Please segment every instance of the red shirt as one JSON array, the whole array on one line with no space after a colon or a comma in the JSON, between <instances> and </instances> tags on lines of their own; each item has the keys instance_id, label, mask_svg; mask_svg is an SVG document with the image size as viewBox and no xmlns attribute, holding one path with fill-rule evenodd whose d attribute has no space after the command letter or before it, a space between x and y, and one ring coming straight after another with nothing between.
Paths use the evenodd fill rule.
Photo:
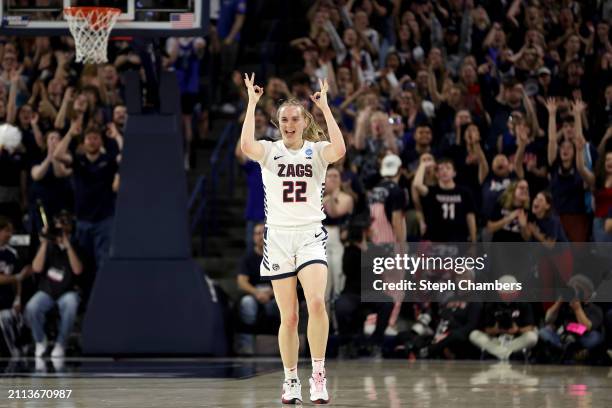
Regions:
<instances>
[{"instance_id":1,"label":"red shirt","mask_svg":"<svg viewBox=\"0 0 612 408\"><path fill-rule=\"evenodd\" d=\"M595 192L595 216L597 217L606 218L608 215L609 209L612 208L612 188L605 188Z\"/></svg>"}]
</instances>

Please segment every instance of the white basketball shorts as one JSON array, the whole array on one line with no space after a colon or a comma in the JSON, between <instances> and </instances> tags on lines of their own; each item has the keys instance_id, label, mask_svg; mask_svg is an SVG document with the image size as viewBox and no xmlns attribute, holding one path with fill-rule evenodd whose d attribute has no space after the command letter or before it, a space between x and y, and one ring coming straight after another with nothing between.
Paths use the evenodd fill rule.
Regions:
<instances>
[{"instance_id":1,"label":"white basketball shorts","mask_svg":"<svg viewBox=\"0 0 612 408\"><path fill-rule=\"evenodd\" d=\"M319 263L327 266L326 249L328 234L324 227L320 225L305 229L290 229L270 227L266 226L264 230L264 250L263 259L260 268L260 275L263 280L275 280L297 275L301 269L311 264Z\"/></svg>"}]
</instances>

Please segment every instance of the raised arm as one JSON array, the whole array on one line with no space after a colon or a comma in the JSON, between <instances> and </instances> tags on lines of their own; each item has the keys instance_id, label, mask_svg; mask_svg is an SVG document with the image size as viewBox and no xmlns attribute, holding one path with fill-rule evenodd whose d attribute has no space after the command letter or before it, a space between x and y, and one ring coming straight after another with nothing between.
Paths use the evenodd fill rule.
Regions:
<instances>
[{"instance_id":1,"label":"raised arm","mask_svg":"<svg viewBox=\"0 0 612 408\"><path fill-rule=\"evenodd\" d=\"M41 236L40 241L40 245L36 254L32 262L32 268L33 272L38 273L43 272L45 262L48 243L47 239Z\"/></svg>"},{"instance_id":2,"label":"raised arm","mask_svg":"<svg viewBox=\"0 0 612 408\"><path fill-rule=\"evenodd\" d=\"M591 170L589 170L584 161L584 146L587 144L582 135L576 135L574 141L574 145L576 148L576 168L578 172L584 181L589 187L593 188L595 185L595 176Z\"/></svg>"},{"instance_id":3,"label":"raised arm","mask_svg":"<svg viewBox=\"0 0 612 408\"><path fill-rule=\"evenodd\" d=\"M53 154L53 158L59 160L65 157L70 143L73 137L81 133L81 126L79 122L75 120L71 125L68 131L57 146Z\"/></svg>"},{"instance_id":4,"label":"raised arm","mask_svg":"<svg viewBox=\"0 0 612 408\"><path fill-rule=\"evenodd\" d=\"M75 275L80 275L83 270L83 265L79 257L71 243L68 234L64 231L60 239L60 244L66 248L68 256L69 263L72 270Z\"/></svg>"},{"instance_id":5,"label":"raised arm","mask_svg":"<svg viewBox=\"0 0 612 408\"><path fill-rule=\"evenodd\" d=\"M383 137L385 144L386 149L397 155L400 154L398 148L397 141L392 128L387 119L384 120L386 121L382 124L383 128Z\"/></svg>"},{"instance_id":6,"label":"raised arm","mask_svg":"<svg viewBox=\"0 0 612 408\"><path fill-rule=\"evenodd\" d=\"M325 22L324 28L330 37L332 47L336 53L336 58L337 62L342 62L346 57L348 52L345 46L336 29L329 20Z\"/></svg>"},{"instance_id":7,"label":"raised arm","mask_svg":"<svg viewBox=\"0 0 612 408\"><path fill-rule=\"evenodd\" d=\"M534 104L531 99L527 94L524 88L522 88L523 100L523 104L525 108L526 114L526 119L531 129L533 135L536 137L540 134L540 130L539 123L537 115Z\"/></svg>"},{"instance_id":8,"label":"raised arm","mask_svg":"<svg viewBox=\"0 0 612 408\"><path fill-rule=\"evenodd\" d=\"M65 121L67 113L69 103L73 101L74 88L70 87L66 89L60 108L60 109L55 119L54 126L57 129L63 129L65 125Z\"/></svg>"},{"instance_id":9,"label":"raised arm","mask_svg":"<svg viewBox=\"0 0 612 408\"><path fill-rule=\"evenodd\" d=\"M12 70L9 75L10 79L10 84L6 116L7 123L14 124L16 123L17 109L16 103L19 85L20 79L21 78L22 66L18 69Z\"/></svg>"},{"instance_id":10,"label":"raised arm","mask_svg":"<svg viewBox=\"0 0 612 408\"><path fill-rule=\"evenodd\" d=\"M600 156L604 156L606 151L606 146L608 142L612 136L612 126L609 126L606 131L598 146L597 151Z\"/></svg>"},{"instance_id":11,"label":"raised arm","mask_svg":"<svg viewBox=\"0 0 612 408\"><path fill-rule=\"evenodd\" d=\"M478 174L479 184L483 184L490 170L488 162L484 152L482 148L479 143L475 143L475 152L478 158Z\"/></svg>"},{"instance_id":12,"label":"raised arm","mask_svg":"<svg viewBox=\"0 0 612 408\"><path fill-rule=\"evenodd\" d=\"M528 138L526 132L525 125L521 124L516 126L517 150L515 154L514 163L515 171L519 179L524 179L525 175L523 164L525 150L528 143Z\"/></svg>"},{"instance_id":13,"label":"raised arm","mask_svg":"<svg viewBox=\"0 0 612 408\"><path fill-rule=\"evenodd\" d=\"M471 42L472 34L472 17L473 1L471 6L465 8L463 14L461 23L460 38L460 52L462 56L469 54L472 48L472 40Z\"/></svg>"},{"instance_id":14,"label":"raised arm","mask_svg":"<svg viewBox=\"0 0 612 408\"><path fill-rule=\"evenodd\" d=\"M421 196L426 196L429 192L428 188L424 183L424 178L426 169L432 166L436 163L432 160L425 159L420 161L419 165L415 174L414 179L412 184L412 188Z\"/></svg>"},{"instance_id":15,"label":"raised arm","mask_svg":"<svg viewBox=\"0 0 612 408\"><path fill-rule=\"evenodd\" d=\"M310 96L311 101L323 112L325 119L331 144L324 147L322 151L322 156L327 162L332 163L343 157L346 152L346 148L343 136L339 127L328 104L327 98L328 84L326 79L319 80L320 87L320 91L316 92Z\"/></svg>"},{"instance_id":16,"label":"raised arm","mask_svg":"<svg viewBox=\"0 0 612 408\"><path fill-rule=\"evenodd\" d=\"M52 164L53 156L50 152L50 150L47 150L47 155L43 161L39 164L32 167L31 172L31 176L34 181L38 181L42 179L46 174Z\"/></svg>"},{"instance_id":17,"label":"raised arm","mask_svg":"<svg viewBox=\"0 0 612 408\"><path fill-rule=\"evenodd\" d=\"M444 96L438 91L437 80L434 72L430 67L428 71L428 87L431 98L437 108L444 99Z\"/></svg>"},{"instance_id":18,"label":"raised arm","mask_svg":"<svg viewBox=\"0 0 612 408\"><path fill-rule=\"evenodd\" d=\"M250 79L247 74L245 74L244 81L247 88L249 98L246 112L241 134L240 142L240 146L243 153L252 160L259 161L264 158L265 150L261 143L255 140L255 108L264 91L262 87L254 84L254 74L253 72Z\"/></svg>"},{"instance_id":19,"label":"raised arm","mask_svg":"<svg viewBox=\"0 0 612 408\"><path fill-rule=\"evenodd\" d=\"M558 105L555 98L547 98L545 105L548 111L549 116L548 119L548 148L547 152L548 158L548 164L552 165L555 160L557 156L557 151L558 147L557 142L557 133L556 114Z\"/></svg>"},{"instance_id":20,"label":"raised arm","mask_svg":"<svg viewBox=\"0 0 612 408\"><path fill-rule=\"evenodd\" d=\"M584 181L592 188L595 184L595 176L587 167L584 160L584 151L586 143L582 129L582 115L587 105L581 100L577 100L572 105L572 112L574 116L575 135L574 142L576 151L575 156L577 169Z\"/></svg>"},{"instance_id":21,"label":"raised arm","mask_svg":"<svg viewBox=\"0 0 612 408\"><path fill-rule=\"evenodd\" d=\"M366 138L367 126L368 119L370 118L371 113L371 109L369 106L360 111L357 117L357 121L355 131L355 148L359 150L363 150L366 144L365 142Z\"/></svg>"}]
</instances>

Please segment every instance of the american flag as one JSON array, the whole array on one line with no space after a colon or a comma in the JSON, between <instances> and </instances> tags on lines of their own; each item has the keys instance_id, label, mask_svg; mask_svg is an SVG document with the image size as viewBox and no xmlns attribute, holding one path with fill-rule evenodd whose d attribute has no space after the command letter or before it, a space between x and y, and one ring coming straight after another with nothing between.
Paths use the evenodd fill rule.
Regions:
<instances>
[{"instance_id":1,"label":"american flag","mask_svg":"<svg viewBox=\"0 0 612 408\"><path fill-rule=\"evenodd\" d=\"M193 28L194 17L194 13L173 13L170 15L171 27L173 28L180 29L189 28Z\"/></svg>"}]
</instances>

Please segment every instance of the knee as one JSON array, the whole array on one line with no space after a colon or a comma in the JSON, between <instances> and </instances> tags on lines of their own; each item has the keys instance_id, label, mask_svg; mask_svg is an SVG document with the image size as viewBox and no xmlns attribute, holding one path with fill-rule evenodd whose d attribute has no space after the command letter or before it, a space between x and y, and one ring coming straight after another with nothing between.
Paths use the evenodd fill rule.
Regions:
<instances>
[{"instance_id":1,"label":"knee","mask_svg":"<svg viewBox=\"0 0 612 408\"><path fill-rule=\"evenodd\" d=\"M26 304L25 311L25 315L27 319L29 319L34 316L40 311L40 307L38 307L38 303L36 301L36 297L34 297Z\"/></svg>"},{"instance_id":2,"label":"knee","mask_svg":"<svg viewBox=\"0 0 612 408\"><path fill-rule=\"evenodd\" d=\"M553 337L553 333L552 329L548 327L543 327L545 328L540 329L538 333L538 337L543 340L546 341L548 341Z\"/></svg>"},{"instance_id":3,"label":"knee","mask_svg":"<svg viewBox=\"0 0 612 408\"><path fill-rule=\"evenodd\" d=\"M246 295L240 299L239 307L239 311L240 317L243 322L247 324L254 324L257 316L258 304L255 298L250 295Z\"/></svg>"},{"instance_id":4,"label":"knee","mask_svg":"<svg viewBox=\"0 0 612 408\"><path fill-rule=\"evenodd\" d=\"M309 314L311 316L323 316L326 312L326 308L324 298L321 296L312 296L307 303Z\"/></svg>"},{"instance_id":5,"label":"knee","mask_svg":"<svg viewBox=\"0 0 612 408\"><path fill-rule=\"evenodd\" d=\"M297 330L299 321L299 316L297 312L289 312L291 313L286 313L281 315L281 326L291 330Z\"/></svg>"},{"instance_id":6,"label":"knee","mask_svg":"<svg viewBox=\"0 0 612 408\"><path fill-rule=\"evenodd\" d=\"M602 343L603 339L602 334L597 331L591 331L580 339L580 342L583 348L592 349Z\"/></svg>"},{"instance_id":7,"label":"knee","mask_svg":"<svg viewBox=\"0 0 612 408\"><path fill-rule=\"evenodd\" d=\"M252 296L250 295L246 295L241 298L240 303L240 311L243 312L248 312L253 310L257 308L257 303L256 299Z\"/></svg>"},{"instance_id":8,"label":"knee","mask_svg":"<svg viewBox=\"0 0 612 408\"><path fill-rule=\"evenodd\" d=\"M79 300L78 296L75 292L70 292L62 296L62 297L58 302L58 307L61 313L70 312L74 312L78 308Z\"/></svg>"},{"instance_id":9,"label":"knee","mask_svg":"<svg viewBox=\"0 0 612 408\"><path fill-rule=\"evenodd\" d=\"M538 334L536 330L532 330L527 332L522 335L528 344L528 347L532 347L536 345L538 341Z\"/></svg>"},{"instance_id":10,"label":"knee","mask_svg":"<svg viewBox=\"0 0 612 408\"><path fill-rule=\"evenodd\" d=\"M480 346L485 343L488 339L488 336L483 332L479 330L474 330L470 333L469 338L469 340L474 344L478 346Z\"/></svg>"}]
</instances>

